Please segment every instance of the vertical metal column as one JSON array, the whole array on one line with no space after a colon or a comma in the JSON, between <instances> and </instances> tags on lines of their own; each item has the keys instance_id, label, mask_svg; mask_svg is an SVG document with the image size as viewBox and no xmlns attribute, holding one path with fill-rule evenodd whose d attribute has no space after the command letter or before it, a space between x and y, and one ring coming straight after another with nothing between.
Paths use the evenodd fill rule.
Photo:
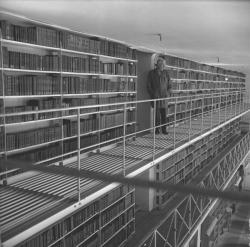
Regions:
<instances>
[{"instance_id":1,"label":"vertical metal column","mask_svg":"<svg viewBox=\"0 0 250 247\"><path fill-rule=\"evenodd\" d=\"M175 209L174 214L174 246L177 246L177 209Z\"/></svg>"},{"instance_id":2,"label":"vertical metal column","mask_svg":"<svg viewBox=\"0 0 250 247\"><path fill-rule=\"evenodd\" d=\"M64 94L63 89L63 85L62 68L62 42L60 42L60 53L59 60L60 74L60 96L61 94L60 101L60 107L63 108L63 100ZM60 164L63 165L64 153L64 135L63 120L63 116L66 115L64 111L62 110L60 115L61 115L61 145L61 152L62 154Z\"/></svg>"},{"instance_id":3,"label":"vertical metal column","mask_svg":"<svg viewBox=\"0 0 250 247\"><path fill-rule=\"evenodd\" d=\"M101 146L101 131L102 125L101 116L102 118L101 113L101 108L99 107L97 108L98 114L97 112L98 116L98 142L99 146L98 144L98 150L96 151L100 152ZM98 102L100 105L100 99L98 96Z\"/></svg>"},{"instance_id":4,"label":"vertical metal column","mask_svg":"<svg viewBox=\"0 0 250 247\"><path fill-rule=\"evenodd\" d=\"M212 92L212 99L211 108L211 112L210 125L211 130L213 126L213 99L214 95Z\"/></svg>"},{"instance_id":5,"label":"vertical metal column","mask_svg":"<svg viewBox=\"0 0 250 247\"><path fill-rule=\"evenodd\" d=\"M97 131L98 139L98 148L97 152L100 152L101 148L101 126L102 128L101 123L101 109L105 110L105 107L99 107L95 108L98 113L97 112L98 120L97 118L98 122L98 133ZM98 73L100 76L101 72L100 57L98 55L98 69L99 73ZM101 103L101 96L99 95L97 99L98 99L97 105L98 104L104 104L102 103L106 101L102 101ZM93 109L92 107L91 109Z\"/></svg>"},{"instance_id":6,"label":"vertical metal column","mask_svg":"<svg viewBox=\"0 0 250 247\"><path fill-rule=\"evenodd\" d=\"M203 95L202 100L202 120L201 118L202 122L202 123L201 127L202 125L201 129L202 127L201 133L203 133L204 125L204 112L205 102L204 104L205 99L205 95Z\"/></svg>"},{"instance_id":7,"label":"vertical metal column","mask_svg":"<svg viewBox=\"0 0 250 247\"><path fill-rule=\"evenodd\" d=\"M246 108L249 109L249 95L246 93L247 98L246 103L247 101Z\"/></svg>"},{"instance_id":8,"label":"vertical metal column","mask_svg":"<svg viewBox=\"0 0 250 247\"><path fill-rule=\"evenodd\" d=\"M228 95L227 94L229 93L225 92L225 108L224 112L225 110L224 115L224 122L226 122L226 121L227 117L226 119L227 109L227 105Z\"/></svg>"},{"instance_id":9,"label":"vertical metal column","mask_svg":"<svg viewBox=\"0 0 250 247\"><path fill-rule=\"evenodd\" d=\"M221 91L220 89L219 102L219 125L221 122Z\"/></svg>"},{"instance_id":10,"label":"vertical metal column","mask_svg":"<svg viewBox=\"0 0 250 247\"><path fill-rule=\"evenodd\" d=\"M173 128L174 128L173 132L174 146L173 146L175 150L176 141L175 138L176 140L176 121L177 107L177 97L175 97L174 110L174 124Z\"/></svg>"},{"instance_id":11,"label":"vertical metal column","mask_svg":"<svg viewBox=\"0 0 250 247\"><path fill-rule=\"evenodd\" d=\"M200 224L197 230L197 242L196 246L199 247L201 246L201 226Z\"/></svg>"},{"instance_id":12,"label":"vertical metal column","mask_svg":"<svg viewBox=\"0 0 250 247\"><path fill-rule=\"evenodd\" d=\"M244 99L243 97L244 110L245 112L248 108L248 95L246 91L244 91Z\"/></svg>"},{"instance_id":13,"label":"vertical metal column","mask_svg":"<svg viewBox=\"0 0 250 247\"><path fill-rule=\"evenodd\" d=\"M244 92L241 88L241 112L244 112L245 111L244 100Z\"/></svg>"},{"instance_id":14,"label":"vertical metal column","mask_svg":"<svg viewBox=\"0 0 250 247\"><path fill-rule=\"evenodd\" d=\"M155 230L154 233L154 247L157 247L157 230Z\"/></svg>"},{"instance_id":15,"label":"vertical metal column","mask_svg":"<svg viewBox=\"0 0 250 247\"><path fill-rule=\"evenodd\" d=\"M246 100L246 109L249 109L249 96L247 92L245 90Z\"/></svg>"},{"instance_id":16,"label":"vertical metal column","mask_svg":"<svg viewBox=\"0 0 250 247\"><path fill-rule=\"evenodd\" d=\"M6 124L6 108L5 95L6 97L5 88L6 88L4 74L4 63L3 54L2 37L2 32L0 28L0 54L2 54L1 59L1 69L2 67L1 74L2 87L3 101L3 123L4 141L4 154L2 158L2 159L7 160L8 153L6 152L8 151L7 144ZM5 176L4 181L5 179L7 183L7 165L5 168ZM0 247L1 245L1 234L0 236ZM2 128L1 126L0 129Z\"/></svg>"},{"instance_id":17,"label":"vertical metal column","mask_svg":"<svg viewBox=\"0 0 250 247\"><path fill-rule=\"evenodd\" d=\"M156 123L156 106L157 104L156 99L154 99L153 104L154 105L153 110L153 160L154 162L155 154L155 149L156 135L155 137L156 133L155 133L156 131L156 127L155 129L156 125L155 127Z\"/></svg>"},{"instance_id":18,"label":"vertical metal column","mask_svg":"<svg viewBox=\"0 0 250 247\"><path fill-rule=\"evenodd\" d=\"M125 103L124 102L124 106L123 113L124 113L123 118L123 175L125 178L126 174L126 120L127 122L126 118L126 114L127 114L126 110L127 106L126 108L127 104Z\"/></svg>"},{"instance_id":19,"label":"vertical metal column","mask_svg":"<svg viewBox=\"0 0 250 247\"><path fill-rule=\"evenodd\" d=\"M0 229L0 247L2 247L2 242L1 231L1 227Z\"/></svg>"},{"instance_id":20,"label":"vertical metal column","mask_svg":"<svg viewBox=\"0 0 250 247\"><path fill-rule=\"evenodd\" d=\"M230 97L231 100L229 101L230 107L230 111L229 116L233 115L233 97L230 93L229 91L228 94L229 95L228 98Z\"/></svg>"},{"instance_id":21,"label":"vertical metal column","mask_svg":"<svg viewBox=\"0 0 250 247\"><path fill-rule=\"evenodd\" d=\"M190 96L190 111L189 126L189 135L188 139L190 142L191 136L191 124L192 110L192 96Z\"/></svg>"},{"instance_id":22,"label":"vertical metal column","mask_svg":"<svg viewBox=\"0 0 250 247\"><path fill-rule=\"evenodd\" d=\"M238 115L237 114L237 90L235 93L235 112L234 116Z\"/></svg>"},{"instance_id":23,"label":"vertical metal column","mask_svg":"<svg viewBox=\"0 0 250 247\"><path fill-rule=\"evenodd\" d=\"M240 91L237 93L239 94L238 97L239 109L238 113L239 115L242 111L242 108L241 103L242 97L241 88Z\"/></svg>"},{"instance_id":24,"label":"vertical metal column","mask_svg":"<svg viewBox=\"0 0 250 247\"><path fill-rule=\"evenodd\" d=\"M80 137L81 133L80 126L80 108L78 108L77 111L77 124L78 126L77 131L78 129L77 138L77 151L78 149L77 155L77 159L78 169L80 172L81 166L80 153L81 145L81 141ZM79 177L78 179L78 201L82 200L81 199L80 191L81 187L81 181Z\"/></svg>"}]
</instances>

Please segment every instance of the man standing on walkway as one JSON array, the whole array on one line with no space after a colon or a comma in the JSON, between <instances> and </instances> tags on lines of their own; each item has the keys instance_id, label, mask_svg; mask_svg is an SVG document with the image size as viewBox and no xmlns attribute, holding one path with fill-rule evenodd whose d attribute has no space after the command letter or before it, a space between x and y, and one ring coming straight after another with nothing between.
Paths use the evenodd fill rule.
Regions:
<instances>
[{"instance_id":1,"label":"man standing on walkway","mask_svg":"<svg viewBox=\"0 0 250 247\"><path fill-rule=\"evenodd\" d=\"M165 68L165 59L162 57L158 57L156 67L155 69L150 71L148 77L147 87L149 95L150 95L151 99L158 99L170 97L171 93L171 86L170 77L166 69ZM157 100L155 106L156 104L156 110L155 108L156 114L155 122L156 128L157 126L155 133L159 135L161 129L163 134L168 134L166 128L165 123L166 125L166 119L168 108L168 104L167 100ZM154 102L151 102L151 106L154 107ZM160 125L164 125L165 126L157 127Z\"/></svg>"}]
</instances>

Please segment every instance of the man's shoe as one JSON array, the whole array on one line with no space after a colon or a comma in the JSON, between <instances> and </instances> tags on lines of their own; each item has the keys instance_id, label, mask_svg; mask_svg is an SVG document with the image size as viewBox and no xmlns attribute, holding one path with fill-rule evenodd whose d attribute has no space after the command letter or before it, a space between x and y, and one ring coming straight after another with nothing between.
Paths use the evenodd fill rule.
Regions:
<instances>
[{"instance_id":1,"label":"man's shoe","mask_svg":"<svg viewBox=\"0 0 250 247\"><path fill-rule=\"evenodd\" d=\"M160 130L158 129L156 129L155 131L155 135L156 133L157 135L160 134Z\"/></svg>"},{"instance_id":2,"label":"man's shoe","mask_svg":"<svg viewBox=\"0 0 250 247\"><path fill-rule=\"evenodd\" d=\"M166 130L162 130L162 133L165 135L169 134L168 133Z\"/></svg>"}]
</instances>

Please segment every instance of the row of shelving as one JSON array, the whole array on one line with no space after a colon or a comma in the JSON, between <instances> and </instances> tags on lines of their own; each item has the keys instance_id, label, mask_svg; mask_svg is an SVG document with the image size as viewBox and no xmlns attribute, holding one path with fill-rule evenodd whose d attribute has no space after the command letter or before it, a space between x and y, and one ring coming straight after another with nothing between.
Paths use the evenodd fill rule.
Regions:
<instances>
[{"instance_id":1,"label":"row of shelving","mask_svg":"<svg viewBox=\"0 0 250 247\"><path fill-rule=\"evenodd\" d=\"M246 76L242 73L234 71L226 70L222 68L211 66L204 64L199 63L195 63L196 65L192 67L184 64L180 64L176 65L175 63L176 61L178 62L182 58L166 56L165 54L166 65L172 77L176 78L181 77L178 79L189 78L197 79L214 78L212 77L219 79L227 77L243 79ZM186 60L187 63L194 64L194 62L192 61ZM174 62L170 61L169 58L174 58Z\"/></svg>"},{"instance_id":2,"label":"row of shelving","mask_svg":"<svg viewBox=\"0 0 250 247\"><path fill-rule=\"evenodd\" d=\"M2 100L5 99L6 101L16 99L21 99L40 98L55 98L59 97L64 98L77 98L84 97L82 98L89 97L97 97L119 95L123 96L124 95L132 96L136 94L138 92L134 91L123 91L125 92L118 91L115 91L111 92L98 92L88 93L70 94L55 94L31 95L18 95L4 96L0 96L1 101Z\"/></svg>"},{"instance_id":3,"label":"row of shelving","mask_svg":"<svg viewBox=\"0 0 250 247\"><path fill-rule=\"evenodd\" d=\"M34 246L40 247L47 246L78 246L85 245L91 238L91 242L95 242L97 246L104 246L108 242L115 245L117 241L116 237L122 229L126 229L128 225L132 222L134 223L135 212L134 209L135 206L134 189L128 186L119 186L99 199L63 219L56 223L48 229L41 231L38 235L26 240L25 243L21 243L17 246L23 247ZM125 235L127 235L123 240L131 235L134 231L129 231L129 228Z\"/></svg>"},{"instance_id":4,"label":"row of shelving","mask_svg":"<svg viewBox=\"0 0 250 247\"><path fill-rule=\"evenodd\" d=\"M77 72L54 71L50 71L34 70L22 69L4 68L0 68L0 71L2 71L8 74L11 73L30 74L43 74L47 75L48 74L56 75L69 76L92 76L96 77L97 76L103 77L120 78L118 77L125 78L137 78L137 76L135 75L129 75L111 74L92 73L82 72L83 73Z\"/></svg>"},{"instance_id":5,"label":"row of shelving","mask_svg":"<svg viewBox=\"0 0 250 247\"><path fill-rule=\"evenodd\" d=\"M57 96L78 95L97 93L105 93L115 92L119 93L128 92L135 92L136 88L136 82L132 79L128 80L120 78L114 81L109 79L95 78L68 77L61 78L57 76L53 76L19 75L17 76L13 75L4 75L4 97L13 96L29 96L38 97L38 95L52 96L57 95ZM0 91L0 95L3 95L2 88L1 86Z\"/></svg>"},{"instance_id":6,"label":"row of shelving","mask_svg":"<svg viewBox=\"0 0 250 247\"><path fill-rule=\"evenodd\" d=\"M224 111L224 115L228 110L228 112L232 112L232 107L236 111L240 111L240 105L242 104L243 98L242 94L237 93L237 95L232 95L220 97L221 96L213 97L199 98L190 99L192 98L180 102L178 101L174 101L168 103L168 111L167 122L170 123L174 121L179 120L177 121L184 119L197 116L199 114L201 115L205 113L208 113L213 110Z\"/></svg>"},{"instance_id":7,"label":"row of shelving","mask_svg":"<svg viewBox=\"0 0 250 247\"><path fill-rule=\"evenodd\" d=\"M51 52L63 53L68 54L68 53L73 54L79 56L91 56L100 59L108 60L111 59L127 62L137 62L136 57L136 50L133 49L133 57L131 58L120 57L120 56L106 54L106 55L94 53L90 51L89 52L85 51L78 51L68 48L68 49L57 47L53 47L44 45L40 45L23 42L5 39L3 37L0 41L1 41L3 45L13 48L14 47L18 47L24 49L30 49L34 48L38 50L43 50Z\"/></svg>"},{"instance_id":8,"label":"row of shelving","mask_svg":"<svg viewBox=\"0 0 250 247\"><path fill-rule=\"evenodd\" d=\"M165 206L164 213L159 216L159 223L155 231L161 235L167 232L164 242L169 243L176 243L177 245L192 244L193 241L187 241L187 236L189 236L190 231L194 231L199 224L203 223L202 219L206 218L213 209L212 207L215 206L216 198L211 199L201 196L201 197L192 195L182 196L179 192L175 202L174 199ZM200 186L208 189L212 188L220 190L229 190L228 186L235 181L233 178L234 174L245 159L249 152L249 133L246 133L239 135L232 140L223 151L223 153L218 154L208 165L207 169L201 172L192 182L193 185L198 187ZM201 247L211 247L216 245L212 238L208 246L204 238L203 229L201 229ZM152 229L148 228L145 232L149 232L141 244L144 245L148 244L152 239L153 234ZM217 221L222 228L225 222L221 218L221 212L217 212L219 213L218 221ZM155 246L159 246L163 243L161 238L156 239ZM213 223L208 233L211 233L215 224ZM127 244L134 243L138 240L137 239L133 239ZM149 217L154 217L154 215L149 213ZM174 240L174 236L177 236L176 241Z\"/></svg>"},{"instance_id":9,"label":"row of shelving","mask_svg":"<svg viewBox=\"0 0 250 247\"><path fill-rule=\"evenodd\" d=\"M208 136L205 137L201 140L180 151L166 160L157 165L156 172L156 176L157 180L164 182L175 183L173 184L182 183L188 183L201 169L227 145L230 141L232 137L239 133L239 120L236 120L219 129ZM160 206L165 204L172 197L173 193L168 191L166 192L162 192L157 195L158 198L156 200Z\"/></svg>"},{"instance_id":10,"label":"row of shelving","mask_svg":"<svg viewBox=\"0 0 250 247\"><path fill-rule=\"evenodd\" d=\"M2 132L0 135L1 139L0 144L1 150L1 154L5 153L8 154L14 154L19 152L34 150L34 153L43 153L42 147L57 143L56 147L62 143L63 149L59 147L54 149L62 151L58 153L59 154L65 155L69 152L73 151L77 151L77 135L68 135L70 134L66 127L64 129L64 133L67 134L63 139L62 136L61 126L55 124L54 126L32 130L6 134L6 150L4 153L5 145L5 136ZM89 148L96 149L100 145L105 144L105 142L111 141L116 139L123 138L124 127L122 123L122 125L113 126L108 128L82 133L80 136L80 150L84 151L85 149ZM134 122L130 122L126 124L126 134L131 134L134 132L135 128ZM48 153L53 153L54 148L47 147L46 150L48 150ZM27 157L31 156L33 158L33 154L27 153ZM20 155L26 157L22 152ZM36 159L33 161L41 161ZM37 149L42 149L39 151L35 149ZM57 152L55 152L55 157L56 156ZM47 154L47 151L43 151Z\"/></svg>"},{"instance_id":11,"label":"row of shelving","mask_svg":"<svg viewBox=\"0 0 250 247\"><path fill-rule=\"evenodd\" d=\"M205 83L215 83L215 84L219 83L228 84L235 83L240 84L240 83L244 84L245 80L245 78L243 79L242 77L241 79L235 78L228 80L230 79L226 77L222 80L217 80L219 79L213 80L216 78L210 79L199 79L182 78L183 79L171 77L171 79L174 83L178 84L187 83L185 84L192 83L196 83L200 84Z\"/></svg>"},{"instance_id":12,"label":"row of shelving","mask_svg":"<svg viewBox=\"0 0 250 247\"><path fill-rule=\"evenodd\" d=\"M94 73L115 74L120 75L124 74L132 75L136 74L135 69L135 64L132 62L128 63L127 69L122 62L116 63L104 63L96 59L96 57L89 57L85 58L81 57L71 57L64 55L62 57L62 71L79 72L90 72ZM33 54L28 54L22 53L16 54L17 52L10 51L10 57L8 56L4 59L5 63L5 67L13 68L22 69L28 68L32 70L59 71L60 69L58 55L49 55L41 56ZM199 70L191 70L183 67L179 68L178 67L168 66L172 69L169 72L172 78L179 79L210 80L216 81L220 80L244 82L244 76L242 73L234 72L228 75ZM50 65L49 70L46 66ZM29 56L26 58L25 56ZM238 76L235 74L239 74Z\"/></svg>"},{"instance_id":13,"label":"row of shelving","mask_svg":"<svg viewBox=\"0 0 250 247\"><path fill-rule=\"evenodd\" d=\"M27 98L23 103L23 105L16 106L5 106L5 114L0 117L6 117L6 123L11 123L15 122L10 118L14 116L20 119L19 122L31 121L35 119L26 120L21 118L35 118L29 114L36 114L36 120L39 120L49 118L54 118L62 116L67 117L67 115L77 115L77 110L73 107L82 107L80 114L92 115L97 113L104 114L104 113L113 110L118 111L123 109L124 105L131 108L136 102L132 103L136 97L132 94L128 95L117 95L119 96L108 95L111 97L102 97L98 96L77 98L64 98L61 103L60 98L53 97L33 99ZM174 109L176 103L179 108L179 105L187 106L187 109L211 105L218 105L222 106L236 103L237 102L242 102L244 97L244 92L234 91L225 93L215 94L196 95L192 98L188 97L181 100L181 98L162 100L168 102L169 108L169 113L174 112L170 109ZM61 109L59 108L61 104L65 109ZM62 110L63 115L60 114ZM4 103L7 105L7 102Z\"/></svg>"},{"instance_id":14,"label":"row of shelving","mask_svg":"<svg viewBox=\"0 0 250 247\"><path fill-rule=\"evenodd\" d=\"M18 158L26 160L31 160L36 163L53 162L60 160L63 156L64 158L76 155L78 150L77 147L77 136L75 136L66 140L62 139L59 139L49 142L42 143L22 148L14 149L9 151L3 152L0 154L14 155L14 158ZM110 143L122 141L123 137L123 126L119 126L101 131L100 135L97 133L90 133L86 135L81 136L80 141L80 151L83 153L88 151L92 151L98 149L103 146L110 144ZM135 130L135 126L132 124L126 126L126 134L133 134Z\"/></svg>"},{"instance_id":15,"label":"row of shelving","mask_svg":"<svg viewBox=\"0 0 250 247\"><path fill-rule=\"evenodd\" d=\"M182 90L177 89L173 89L172 92L172 93L183 94L187 93L190 94L199 94L205 92L205 93L208 92L213 92L211 93L218 91L223 93L224 92L232 92L232 94L240 89L236 87L237 88L217 88L211 89L207 88L201 89L180 89Z\"/></svg>"},{"instance_id":16,"label":"row of shelving","mask_svg":"<svg viewBox=\"0 0 250 247\"><path fill-rule=\"evenodd\" d=\"M136 76L136 63L130 62L128 64L121 62L106 62L97 60L95 57L79 57L70 55L50 54L42 55L13 51L9 51L7 47L2 48L3 63L2 67L7 68L24 70L53 71L73 72L80 73L106 74L117 75L125 75Z\"/></svg>"},{"instance_id":17,"label":"row of shelving","mask_svg":"<svg viewBox=\"0 0 250 247\"><path fill-rule=\"evenodd\" d=\"M6 121L5 122L6 124L10 123L31 121L38 120L63 117L66 118L78 114L77 107L83 107L79 110L81 115L87 115L111 113L112 111L117 112L125 109L123 105L127 104L126 105L126 109L133 109L134 105L133 103L126 104L126 100L127 101L131 102L135 100L135 95L112 95L109 97L99 97L98 95L87 97L71 98L67 98L61 99L57 97L53 97L33 99L31 98L23 99L22 104L16 106L12 106L11 102L4 102L0 102L1 109L0 117L5 117ZM5 109L2 108L5 103Z\"/></svg>"},{"instance_id":18,"label":"row of shelving","mask_svg":"<svg viewBox=\"0 0 250 247\"><path fill-rule=\"evenodd\" d=\"M237 78L242 79L244 78L244 74L233 71L225 70L221 68L216 67L203 64L195 63L197 65L195 66L190 66L187 64L192 64L195 62L191 61L187 60L183 60L183 63L179 64L179 62L180 58L168 56L165 56L167 63L168 67L171 68L170 73L176 74L175 78L182 79L183 79L183 77L187 78L186 74L187 74L188 71L191 74L189 78L198 79L203 79L204 76L208 78L210 74L211 76L216 75L217 80L218 78L219 77L225 79L225 77ZM16 46L20 45L27 46L26 42L23 43L19 42L11 42L8 40L2 40L2 41L5 45L12 44L16 45ZM93 53L75 52L75 54L84 55L90 55L94 56L98 53ZM59 51L64 52L69 52L73 53L74 49L62 49ZM51 47L42 46L38 46L40 47L35 47L38 48L48 49ZM193 76L192 73L194 74L199 72L200 76ZM57 51L59 49L53 49ZM176 63L180 65L176 66ZM170 60L174 59L174 61ZM116 57L115 55L114 58Z\"/></svg>"},{"instance_id":19,"label":"row of shelving","mask_svg":"<svg viewBox=\"0 0 250 247\"><path fill-rule=\"evenodd\" d=\"M2 20L0 24L3 38L8 42L15 41L25 43L48 47L55 48L60 48L75 51L106 55L108 56L126 58L134 59L135 57L133 50L126 45L116 42L102 38L94 37L71 31L58 28L51 27L43 25L38 25L30 20L30 26L24 25L17 25L7 21L8 20Z\"/></svg>"},{"instance_id":20,"label":"row of shelving","mask_svg":"<svg viewBox=\"0 0 250 247\"><path fill-rule=\"evenodd\" d=\"M100 135L99 140L104 141L111 139L111 136L115 138L119 137L119 132L121 137L123 134L124 115L122 111L121 113L102 115L98 118L93 118L82 119L81 122L82 130L80 131L83 142L88 142L93 145L98 142L98 138L95 134L97 135L99 131L103 132ZM197 113L198 110L201 110L202 101L193 101L192 103L188 101L185 103L181 102L176 105L169 104L169 113L171 120L174 116L170 115L174 113L176 107L176 114L182 114L186 112L188 118L190 114L191 106L192 104L192 115ZM72 120L64 120L64 145L68 146L67 142L71 138L77 138L76 134L77 132L76 126L76 122ZM19 138L17 143L16 139L15 134L7 134L7 142L12 147L7 148L8 153L13 153L18 151L18 148L12 148L13 145L20 142ZM58 140L53 140L41 142L34 142L34 149L38 143L37 147L41 148L40 144L44 143L45 146L50 143L61 142L61 136L62 134L58 127ZM213 108L219 107L215 100L214 100L206 103L208 104L203 104L204 108L204 112L212 109L212 104L213 102ZM135 111L128 111L126 118L126 124L133 123L133 119L135 119ZM26 147L33 146L28 144L26 145L17 146L22 150ZM112 121L110 119L116 119L115 123L120 122L114 126L110 125ZM130 126L127 126L126 134L131 133ZM66 154L68 151L73 151L74 150L69 150L65 146L64 150L68 150L62 153ZM25 143L31 139L27 138L25 134L25 138L21 138L22 140L26 139ZM27 132L30 137L33 132L29 130ZM37 134L37 130L34 130L37 137L41 134ZM229 107L231 103L236 103L236 101L228 103ZM90 138L83 137L90 134ZM2 138L2 145L4 145L4 138ZM96 141L87 141L89 138ZM41 128L48 133L47 129ZM116 126L116 131L112 131ZM60 146L55 149L60 150ZM176 120L180 119L177 115ZM21 132L20 137L24 134ZM222 101L220 106L223 106ZM74 147L77 144L73 144ZM81 148L86 148L86 146ZM53 148L50 150L55 150ZM40 160L35 159L36 161Z\"/></svg>"},{"instance_id":21,"label":"row of shelving","mask_svg":"<svg viewBox=\"0 0 250 247\"><path fill-rule=\"evenodd\" d=\"M30 157L37 162L57 160L76 155L78 150L77 141L77 124L76 119L78 112L77 107L85 106L86 108L80 110L81 119L80 128L80 152L86 152L90 150L95 150L105 145L121 141L124 132L131 133L135 131L136 122L135 115L135 106L131 104L124 107L116 103L136 100L137 76L137 68L136 51L126 44L102 38L53 27L27 19L23 23L22 18L14 17L5 13L6 20L0 20L1 36L1 58L0 99L0 117L1 139L0 144L1 154L12 155L25 158ZM127 120L126 127L122 120L125 116ZM98 106L102 104L112 104L109 106ZM92 105L96 105L96 107L87 107Z\"/></svg>"},{"instance_id":22,"label":"row of shelving","mask_svg":"<svg viewBox=\"0 0 250 247\"><path fill-rule=\"evenodd\" d=\"M81 119L80 124L80 133L82 134L99 130L103 130L124 124L124 112L120 112L112 113L108 114L102 115L92 115L91 118ZM191 111L202 110L202 104L201 100L188 101L185 103L182 102L175 105L173 104L169 104L168 109L169 115L173 114L177 114ZM37 128L34 133L30 130L23 133L17 133L21 136L24 134L25 138L18 137L18 141L16 141L16 134L7 133L7 143L12 147L15 143L19 143L21 139L25 139L28 144L31 139L37 140L31 137L34 135L38 137L42 135ZM77 132L77 122L69 119L65 119L63 126L64 137L76 136ZM54 140L47 140L45 135L43 141L40 143L48 142L61 138L62 134L60 131L60 125L58 122L55 126L57 131L52 130L53 127L48 127L49 129L45 128L41 128L41 131L45 131ZM213 103L210 98L203 104L204 110L209 110L212 106L212 108L219 107L218 103L221 103L222 107L223 102L218 102L218 100L213 99ZM131 110L128 110L125 118L126 124L131 123L135 120L135 112ZM231 103L236 104L236 99L232 99ZM2 143L2 150L4 147L4 137ZM55 133L56 138L53 138L52 132ZM34 141L34 145L41 142ZM7 150L11 150L10 146ZM21 145L22 147L27 145ZM12 117L17 118L18 116ZM230 106L230 101L228 105ZM225 103L229 102L224 102Z\"/></svg>"},{"instance_id":23,"label":"row of shelving","mask_svg":"<svg viewBox=\"0 0 250 247\"><path fill-rule=\"evenodd\" d=\"M0 141L3 149L1 154L12 155L18 158L31 160L38 163L46 161L50 164L58 161L63 163L66 158L83 154L88 151L99 150L105 146L125 140L124 134L136 133L136 114L137 70L136 50L125 44L103 38L80 33L18 17L3 15L6 20L0 21L1 35L0 39L2 61L0 83L1 132ZM120 246L134 231L135 224L134 207L134 190L126 186L119 186L114 190L96 200L83 208L78 210L44 229L39 229L40 232L18 246L49 246L53 247L84 246ZM202 80L225 81L228 88L235 84L244 84L244 74L197 63L183 59L170 56L166 56L167 64L173 81L186 80ZM52 175L42 174L40 179L30 177L14 184L13 186L46 193L59 196L77 194L75 184L71 178L52 178ZM218 99L210 99L185 101L185 108L179 102L173 107L173 103L169 103L169 112L174 111L178 113L212 109L216 107L225 107L230 104L240 102L240 98L222 97L222 102ZM81 180L81 191L92 191L98 182ZM80 136L77 136L78 132L76 117L79 112L81 117L80 124ZM176 172L180 174L182 165L179 161ZM194 162L194 158L189 154L186 161ZM17 217L15 223L21 225L22 221ZM88 108L78 110L76 108L84 106ZM182 178L176 173L176 181ZM230 138L226 133L224 139ZM203 89L206 83L202 85Z\"/></svg>"},{"instance_id":24,"label":"row of shelving","mask_svg":"<svg viewBox=\"0 0 250 247\"><path fill-rule=\"evenodd\" d=\"M196 82L191 80L190 81L174 82L173 80L172 85L172 89L175 90L193 90L212 89L227 89L236 88L244 90L244 86L245 86L243 82L242 83L234 82L223 82L205 81L201 81Z\"/></svg>"}]
</instances>

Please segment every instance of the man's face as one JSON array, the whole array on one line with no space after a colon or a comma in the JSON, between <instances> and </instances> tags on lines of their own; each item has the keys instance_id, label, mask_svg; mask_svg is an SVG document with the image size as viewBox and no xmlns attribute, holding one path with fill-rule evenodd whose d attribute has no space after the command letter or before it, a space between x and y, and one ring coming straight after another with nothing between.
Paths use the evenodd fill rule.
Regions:
<instances>
[{"instance_id":1,"label":"man's face","mask_svg":"<svg viewBox=\"0 0 250 247\"><path fill-rule=\"evenodd\" d=\"M159 59L157 62L157 68L161 71L163 71L165 66L164 61L165 60Z\"/></svg>"}]
</instances>

